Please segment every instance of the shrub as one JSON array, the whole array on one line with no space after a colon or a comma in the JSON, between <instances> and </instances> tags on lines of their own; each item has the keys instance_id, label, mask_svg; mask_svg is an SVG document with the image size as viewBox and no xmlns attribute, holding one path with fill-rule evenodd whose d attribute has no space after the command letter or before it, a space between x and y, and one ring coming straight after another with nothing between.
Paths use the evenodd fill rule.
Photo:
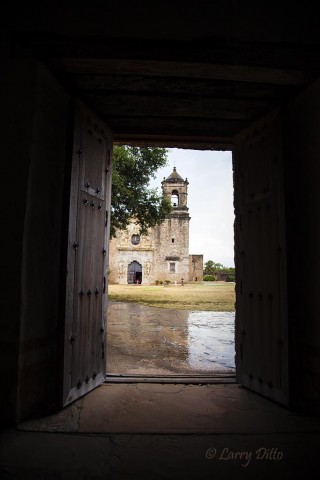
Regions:
<instances>
[{"instance_id":1,"label":"shrub","mask_svg":"<svg viewBox=\"0 0 320 480\"><path fill-rule=\"evenodd\" d=\"M235 275L229 274L228 276L227 274L225 281L228 282L234 282L235 280Z\"/></svg>"},{"instance_id":2,"label":"shrub","mask_svg":"<svg viewBox=\"0 0 320 480\"><path fill-rule=\"evenodd\" d=\"M216 280L214 275L206 275L203 277L203 281L214 281Z\"/></svg>"}]
</instances>

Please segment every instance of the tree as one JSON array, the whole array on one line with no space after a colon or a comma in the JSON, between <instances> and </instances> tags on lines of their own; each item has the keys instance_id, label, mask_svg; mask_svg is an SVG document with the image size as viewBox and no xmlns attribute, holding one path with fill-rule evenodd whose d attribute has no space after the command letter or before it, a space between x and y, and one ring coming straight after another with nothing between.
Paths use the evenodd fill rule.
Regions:
<instances>
[{"instance_id":1,"label":"tree","mask_svg":"<svg viewBox=\"0 0 320 480\"><path fill-rule=\"evenodd\" d=\"M229 267L231 268L226 267L220 263L210 260L205 263L205 267L203 271L204 277L203 276L204 281L224 280L227 281L235 281L235 267Z\"/></svg>"},{"instance_id":2,"label":"tree","mask_svg":"<svg viewBox=\"0 0 320 480\"><path fill-rule=\"evenodd\" d=\"M215 264L212 260L208 260L205 264L204 272L203 270L204 275L214 275L215 271L215 267L214 269Z\"/></svg>"},{"instance_id":3,"label":"tree","mask_svg":"<svg viewBox=\"0 0 320 480\"><path fill-rule=\"evenodd\" d=\"M219 270L221 270L225 268L221 263L217 263L212 261L213 260L208 260L205 264L204 272L202 272L206 275L213 275Z\"/></svg>"},{"instance_id":4,"label":"tree","mask_svg":"<svg viewBox=\"0 0 320 480\"><path fill-rule=\"evenodd\" d=\"M204 272L202 272L206 275L211 275L215 274L218 270L222 270L226 268L222 264L217 262L213 262L212 260L208 260L205 264Z\"/></svg>"},{"instance_id":5,"label":"tree","mask_svg":"<svg viewBox=\"0 0 320 480\"><path fill-rule=\"evenodd\" d=\"M148 185L151 178L155 178L155 172L161 167L167 165L167 150L162 148L120 146L115 146L113 152L113 169L112 182L111 213L111 237L115 235L117 229L125 229L129 223L131 218L135 218L140 227L140 234L146 234L148 228L156 225L162 223L166 216L170 213L172 209L170 199L158 193L158 189L149 189Z\"/></svg>"},{"instance_id":6,"label":"tree","mask_svg":"<svg viewBox=\"0 0 320 480\"><path fill-rule=\"evenodd\" d=\"M222 266L224 265L220 263L214 263L214 269L216 270L220 270L225 268L227 267Z\"/></svg>"}]
</instances>

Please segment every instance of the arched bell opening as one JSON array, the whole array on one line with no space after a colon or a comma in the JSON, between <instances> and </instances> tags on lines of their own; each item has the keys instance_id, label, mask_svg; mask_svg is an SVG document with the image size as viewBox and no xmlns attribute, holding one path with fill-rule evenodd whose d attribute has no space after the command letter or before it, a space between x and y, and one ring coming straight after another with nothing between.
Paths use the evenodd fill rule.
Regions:
<instances>
[{"instance_id":1,"label":"arched bell opening","mask_svg":"<svg viewBox=\"0 0 320 480\"><path fill-rule=\"evenodd\" d=\"M177 190L173 190L171 194L171 205L174 207L178 207L179 205L179 194Z\"/></svg>"}]
</instances>

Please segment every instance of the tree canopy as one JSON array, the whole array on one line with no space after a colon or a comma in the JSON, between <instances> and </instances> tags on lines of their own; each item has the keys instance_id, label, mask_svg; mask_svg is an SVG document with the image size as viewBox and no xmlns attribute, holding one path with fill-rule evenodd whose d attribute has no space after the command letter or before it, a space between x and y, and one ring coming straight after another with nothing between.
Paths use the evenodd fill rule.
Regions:
<instances>
[{"instance_id":1,"label":"tree canopy","mask_svg":"<svg viewBox=\"0 0 320 480\"><path fill-rule=\"evenodd\" d=\"M212 260L209 260L205 263L204 274L208 275L212 275L218 270L224 269L227 267L225 267L220 263L213 262Z\"/></svg>"},{"instance_id":2,"label":"tree canopy","mask_svg":"<svg viewBox=\"0 0 320 480\"><path fill-rule=\"evenodd\" d=\"M113 152L112 196L111 199L111 230L110 235L114 237L117 229L125 229L129 223L131 218L135 218L140 227L140 234L146 234L148 228L156 225L162 223L166 216L170 213L172 209L170 199L158 193L158 190L149 188L149 183L151 178L155 178L156 171L167 164L167 149L155 147L147 147L115 146Z\"/></svg>"},{"instance_id":3,"label":"tree canopy","mask_svg":"<svg viewBox=\"0 0 320 480\"><path fill-rule=\"evenodd\" d=\"M235 267L226 267L220 263L211 261L213 260L209 260L205 263L203 272L205 281L223 280L230 281L235 281Z\"/></svg>"}]
</instances>

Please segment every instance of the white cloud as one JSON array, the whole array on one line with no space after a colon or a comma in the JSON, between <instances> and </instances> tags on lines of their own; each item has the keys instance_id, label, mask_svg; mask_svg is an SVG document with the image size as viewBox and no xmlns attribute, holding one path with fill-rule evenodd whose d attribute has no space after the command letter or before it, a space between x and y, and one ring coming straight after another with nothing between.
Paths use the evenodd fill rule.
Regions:
<instances>
[{"instance_id":1,"label":"white cloud","mask_svg":"<svg viewBox=\"0 0 320 480\"><path fill-rule=\"evenodd\" d=\"M233 224L234 220L233 193L232 153L220 151L206 151L175 149L169 149L168 166L158 170L156 178L150 182L150 186L160 188L163 177L168 177L175 166L179 174L184 178L188 178L189 183L188 190L188 204L190 217L190 254L204 254L204 261L211 260L221 263L228 267L234 266L234 239Z\"/></svg>"}]
</instances>

